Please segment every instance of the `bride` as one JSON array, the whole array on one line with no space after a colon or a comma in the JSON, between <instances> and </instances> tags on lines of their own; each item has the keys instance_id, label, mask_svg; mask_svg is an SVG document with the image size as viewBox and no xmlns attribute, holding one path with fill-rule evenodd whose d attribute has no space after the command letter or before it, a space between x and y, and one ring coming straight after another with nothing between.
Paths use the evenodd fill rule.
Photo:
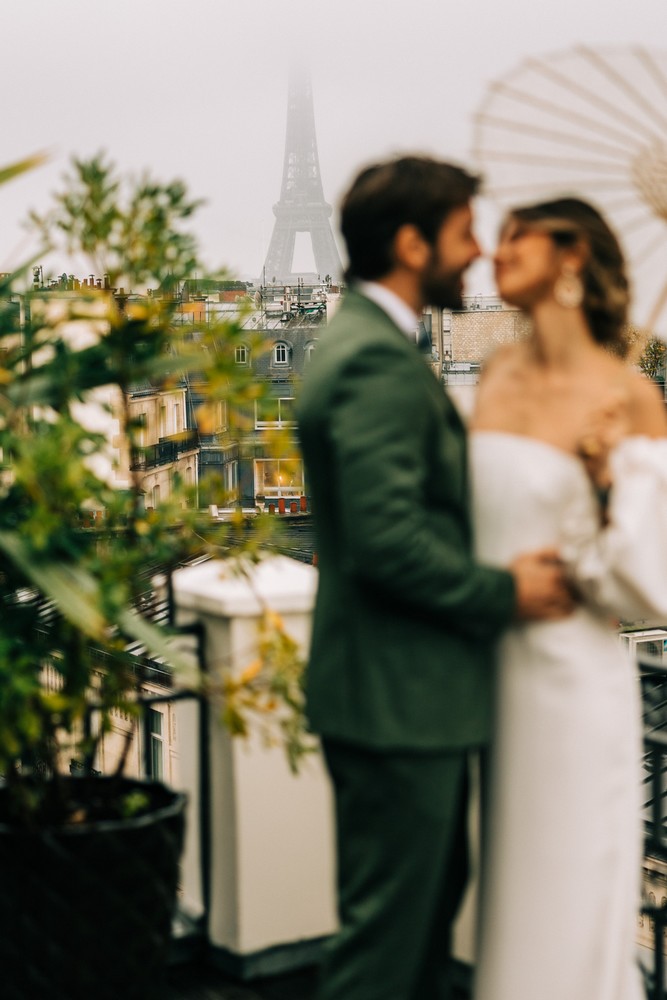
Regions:
<instances>
[{"instance_id":1,"label":"bride","mask_svg":"<svg viewBox=\"0 0 667 1000\"><path fill-rule=\"evenodd\" d=\"M667 625L667 415L658 390L618 357L629 297L622 254L615 236L592 206L572 198L515 210L504 224L494 261L499 294L533 320L529 339L499 350L484 372L472 424L471 451L478 558L504 566L521 550L556 544L582 601L570 619L557 623L515 625L501 641L496 736L493 744L481 885L480 944L474 1000L638 1000L643 995L634 944L641 860L640 717L637 677L616 636L616 622L658 617Z\"/></svg>"}]
</instances>

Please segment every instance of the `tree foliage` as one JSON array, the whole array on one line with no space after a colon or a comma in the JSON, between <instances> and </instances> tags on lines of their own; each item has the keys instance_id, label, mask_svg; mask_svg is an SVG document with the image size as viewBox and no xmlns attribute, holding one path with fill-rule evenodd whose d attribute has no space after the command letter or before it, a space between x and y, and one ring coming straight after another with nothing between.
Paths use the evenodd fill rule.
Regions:
<instances>
[{"instance_id":1,"label":"tree foliage","mask_svg":"<svg viewBox=\"0 0 667 1000\"><path fill-rule=\"evenodd\" d=\"M122 178L102 155L75 162L49 213L32 219L48 247L85 259L92 271L105 276L104 287L86 286L75 294L47 295L40 291L15 292L16 275L0 288L0 579L0 770L16 788L22 810L33 804L36 776L57 774L59 749L78 740L91 695L101 710L100 734L107 730L115 708L133 713L139 680L127 643L137 642L158 659L183 668L165 630L138 613L152 567L168 572L193 553L204 551L251 562L259 557L265 537L239 523L216 525L199 514L191 486L177 482L169 499L153 511L144 506L139 472L130 473L129 489L117 490L100 468L113 464L121 440L128 455L140 450L140 428L128 402L137 384L167 389L190 375L202 385L201 422L220 400L233 412L246 411L260 392L248 369L235 364L235 346L249 341L238 320L184 327L174 324L177 288L198 270L195 238L186 228L197 206L179 181L163 184L145 176L136 180ZM292 760L297 760L303 738L300 685L301 668L295 648L274 622L271 642L264 622L260 645L264 676L285 710L277 721ZM85 414L103 398L109 418L117 422L116 450ZM256 676L243 699L245 707L267 717ZM160 295L128 297L140 285L161 289ZM6 180L32 165L27 160L0 173ZM84 740L76 751L90 759L94 743ZM92 522L90 512L104 512Z\"/></svg>"},{"instance_id":2,"label":"tree foliage","mask_svg":"<svg viewBox=\"0 0 667 1000\"><path fill-rule=\"evenodd\" d=\"M646 376L651 379L655 379L662 376L664 380L665 373L665 366L667 359L667 345L661 340L653 337L649 339L639 360L639 367Z\"/></svg>"}]
</instances>

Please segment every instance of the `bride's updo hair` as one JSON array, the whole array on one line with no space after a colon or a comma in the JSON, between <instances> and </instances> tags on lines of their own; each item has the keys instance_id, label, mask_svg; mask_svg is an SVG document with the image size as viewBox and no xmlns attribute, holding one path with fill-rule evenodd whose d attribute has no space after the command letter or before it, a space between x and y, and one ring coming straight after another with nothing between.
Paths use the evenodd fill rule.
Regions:
<instances>
[{"instance_id":1,"label":"bride's updo hair","mask_svg":"<svg viewBox=\"0 0 667 1000\"><path fill-rule=\"evenodd\" d=\"M563 198L512 210L509 217L530 228L549 233L556 245L562 248L579 246L583 247L585 260L580 276L584 286L583 309L594 337L599 342L624 355L626 349L625 332L630 295L624 257L617 238L599 212L586 202L575 198Z\"/></svg>"}]
</instances>

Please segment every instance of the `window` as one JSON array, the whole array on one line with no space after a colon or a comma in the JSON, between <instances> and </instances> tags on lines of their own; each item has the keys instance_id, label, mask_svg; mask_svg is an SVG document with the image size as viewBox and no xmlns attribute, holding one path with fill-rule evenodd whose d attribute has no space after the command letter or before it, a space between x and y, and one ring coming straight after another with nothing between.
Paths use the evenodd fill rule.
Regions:
<instances>
[{"instance_id":1,"label":"window","mask_svg":"<svg viewBox=\"0 0 667 1000\"><path fill-rule=\"evenodd\" d=\"M249 358L249 353L248 349L246 345L237 345L235 349L235 363L241 365L247 365Z\"/></svg>"},{"instance_id":2,"label":"window","mask_svg":"<svg viewBox=\"0 0 667 1000\"><path fill-rule=\"evenodd\" d=\"M264 495L269 500L276 497L301 497L304 493L303 462L299 459L255 459L255 495Z\"/></svg>"},{"instance_id":3,"label":"window","mask_svg":"<svg viewBox=\"0 0 667 1000\"><path fill-rule=\"evenodd\" d=\"M293 410L293 397L281 397L271 399L255 401L255 429L270 428L282 428L296 426Z\"/></svg>"},{"instance_id":4,"label":"window","mask_svg":"<svg viewBox=\"0 0 667 1000\"><path fill-rule=\"evenodd\" d=\"M220 431L226 430L228 427L228 412L227 403L224 399L217 403L218 409L218 423Z\"/></svg>"},{"instance_id":5,"label":"window","mask_svg":"<svg viewBox=\"0 0 667 1000\"><path fill-rule=\"evenodd\" d=\"M146 447L146 439L147 417L146 410L137 415L136 420L137 425L136 438L136 444L138 448L142 448Z\"/></svg>"},{"instance_id":6,"label":"window","mask_svg":"<svg viewBox=\"0 0 667 1000\"><path fill-rule=\"evenodd\" d=\"M236 494L238 486L238 462L234 459L233 461L227 462L224 467L224 487L226 494L231 495Z\"/></svg>"},{"instance_id":7,"label":"window","mask_svg":"<svg viewBox=\"0 0 667 1000\"><path fill-rule=\"evenodd\" d=\"M155 780L162 780L164 776L164 749L163 726L163 715L159 712L149 707L148 715L150 747L149 762L150 773L146 776Z\"/></svg>"},{"instance_id":8,"label":"window","mask_svg":"<svg viewBox=\"0 0 667 1000\"><path fill-rule=\"evenodd\" d=\"M227 402L223 400L216 400L212 399L195 406L194 420L197 428L202 436L208 436L218 434L227 429L228 425L228 417Z\"/></svg>"},{"instance_id":9,"label":"window","mask_svg":"<svg viewBox=\"0 0 667 1000\"><path fill-rule=\"evenodd\" d=\"M156 484L152 489L152 503L153 509L157 509L159 505L160 501L160 486Z\"/></svg>"},{"instance_id":10,"label":"window","mask_svg":"<svg viewBox=\"0 0 667 1000\"><path fill-rule=\"evenodd\" d=\"M173 408L173 419L174 433L177 434L181 431L181 408L180 403L176 402Z\"/></svg>"},{"instance_id":11,"label":"window","mask_svg":"<svg viewBox=\"0 0 667 1000\"><path fill-rule=\"evenodd\" d=\"M312 356L314 351L316 347L316 342L312 342L307 344L305 348L305 363L308 364L312 360Z\"/></svg>"},{"instance_id":12,"label":"window","mask_svg":"<svg viewBox=\"0 0 667 1000\"><path fill-rule=\"evenodd\" d=\"M277 365L287 365L289 362L289 349L287 344L283 342L279 342L274 346L273 357L273 362Z\"/></svg>"},{"instance_id":13,"label":"window","mask_svg":"<svg viewBox=\"0 0 667 1000\"><path fill-rule=\"evenodd\" d=\"M166 405L160 405L159 410L159 437L161 438L166 436L167 432L167 409Z\"/></svg>"}]
</instances>

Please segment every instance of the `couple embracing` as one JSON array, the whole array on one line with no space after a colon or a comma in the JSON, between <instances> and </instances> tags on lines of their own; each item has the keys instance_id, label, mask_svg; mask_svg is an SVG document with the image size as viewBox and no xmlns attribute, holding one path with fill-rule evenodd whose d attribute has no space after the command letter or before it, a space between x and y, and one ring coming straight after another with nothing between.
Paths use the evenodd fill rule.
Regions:
<instances>
[{"instance_id":1,"label":"couple embracing","mask_svg":"<svg viewBox=\"0 0 667 1000\"><path fill-rule=\"evenodd\" d=\"M532 319L528 339L497 351L482 376L469 433L414 342L418 319L425 304L461 309L462 276L479 253L470 212L478 181L463 169L422 157L407 157L369 167L359 175L343 201L341 221L349 258L350 290L314 355L296 407L313 504L320 575L308 676L308 715L320 736L335 795L340 932L332 939L324 965L320 1000L450 1000L449 936L468 878L467 812L469 755L491 746L484 772L483 845L475 1000L640 1000L641 986L633 948L640 865L639 710L637 680L617 641L613 620L667 616L667 418L657 390L618 358L630 293L618 241L598 212L578 199L568 199L516 209L505 220L494 259L499 295Z\"/></svg>"}]
</instances>

